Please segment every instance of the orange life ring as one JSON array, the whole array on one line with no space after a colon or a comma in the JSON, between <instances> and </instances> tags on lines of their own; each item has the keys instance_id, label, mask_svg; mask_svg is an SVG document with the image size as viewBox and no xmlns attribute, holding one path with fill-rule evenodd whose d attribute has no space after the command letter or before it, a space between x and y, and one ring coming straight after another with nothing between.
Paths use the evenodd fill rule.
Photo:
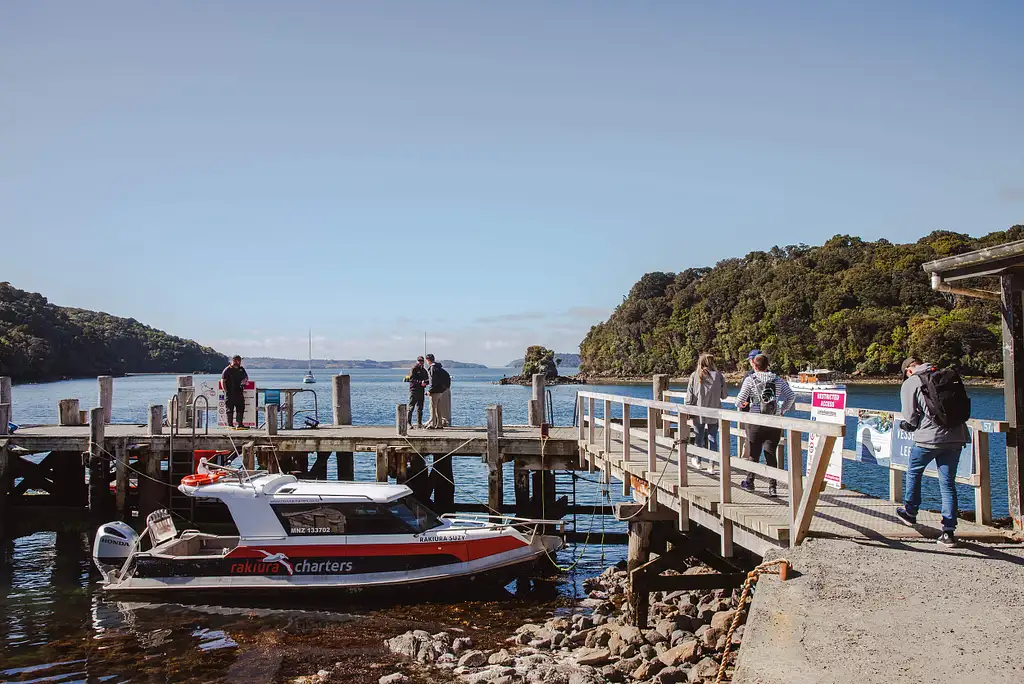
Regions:
<instances>
[{"instance_id":1,"label":"orange life ring","mask_svg":"<svg viewBox=\"0 0 1024 684\"><path fill-rule=\"evenodd\" d=\"M187 486L199 486L213 483L225 477L226 473L223 471L218 471L213 473L200 473L188 475L182 478L181 483Z\"/></svg>"}]
</instances>

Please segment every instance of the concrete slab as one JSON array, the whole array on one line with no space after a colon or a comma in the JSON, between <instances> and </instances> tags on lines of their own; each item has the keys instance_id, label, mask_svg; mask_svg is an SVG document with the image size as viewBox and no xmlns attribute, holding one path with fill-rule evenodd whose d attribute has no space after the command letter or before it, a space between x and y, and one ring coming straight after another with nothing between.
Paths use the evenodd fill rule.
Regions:
<instances>
[{"instance_id":1,"label":"concrete slab","mask_svg":"<svg viewBox=\"0 0 1024 684\"><path fill-rule=\"evenodd\" d=\"M932 542L889 540L841 540L809 539L799 548L774 551L769 555L789 558L800 575L784 583L770 574L759 580L733 678L735 684L826 684L830 683L887 684L1018 684L1024 680L1024 566L1024 546L963 541L962 548L947 550Z\"/></svg>"}]
</instances>

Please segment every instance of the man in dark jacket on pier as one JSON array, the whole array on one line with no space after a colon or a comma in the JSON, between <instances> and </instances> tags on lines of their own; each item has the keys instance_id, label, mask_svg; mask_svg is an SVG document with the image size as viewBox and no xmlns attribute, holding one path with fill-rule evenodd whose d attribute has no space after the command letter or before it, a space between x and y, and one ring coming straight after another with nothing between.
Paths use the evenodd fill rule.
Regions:
<instances>
[{"instance_id":1,"label":"man in dark jacket on pier","mask_svg":"<svg viewBox=\"0 0 1024 684\"><path fill-rule=\"evenodd\" d=\"M441 363L437 362L432 354L427 354L426 358L429 383L426 394L430 396L431 414L427 429L441 429L451 424L451 401L450 394L451 378L447 371L443 368Z\"/></svg>"},{"instance_id":2,"label":"man in dark jacket on pier","mask_svg":"<svg viewBox=\"0 0 1024 684\"><path fill-rule=\"evenodd\" d=\"M420 355L412 368L408 377L410 396L409 401L408 418L409 426L412 428L413 412L415 406L417 415L417 427L422 428L423 424L422 418L423 414L425 390L429 382L429 375L424 365L424 357Z\"/></svg>"},{"instance_id":3,"label":"man in dark jacket on pier","mask_svg":"<svg viewBox=\"0 0 1024 684\"><path fill-rule=\"evenodd\" d=\"M232 359L231 364L224 369L221 379L225 395L225 400L227 415L227 422L229 427L234 427L234 417L237 413L238 428L244 428L244 386L248 381L247 371L241 366L242 357L236 354Z\"/></svg>"},{"instance_id":4,"label":"man in dark jacket on pier","mask_svg":"<svg viewBox=\"0 0 1024 684\"><path fill-rule=\"evenodd\" d=\"M966 422L959 420L943 425L941 419L931 413L922 391L927 375L938 370L934 365L922 363L917 357L907 357L901 368L905 379L901 388L901 407L899 428L912 433L914 442L910 455L904 490L904 506L896 509L897 517L911 525L916 525L918 512L921 502L922 473L932 460L936 461L941 499L942 531L937 544L947 547L957 546L954 534L957 525L958 503L955 478L962 449L970 440ZM967 404L960 411L969 417L970 403L964 391L960 396Z\"/></svg>"}]
</instances>

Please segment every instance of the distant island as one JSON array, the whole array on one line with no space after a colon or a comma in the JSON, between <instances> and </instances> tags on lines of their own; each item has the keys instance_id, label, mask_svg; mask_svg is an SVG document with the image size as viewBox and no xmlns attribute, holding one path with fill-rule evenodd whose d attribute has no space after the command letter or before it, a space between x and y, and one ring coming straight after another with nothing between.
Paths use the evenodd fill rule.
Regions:
<instances>
[{"instance_id":1,"label":"distant island","mask_svg":"<svg viewBox=\"0 0 1024 684\"><path fill-rule=\"evenodd\" d=\"M647 377L656 372L681 377L692 371L701 352L712 352L721 370L743 369L748 350L759 349L769 354L774 370L784 373L822 367L855 377L897 376L902 360L911 353L942 366L956 365L965 376L1001 377L1002 371L999 302L943 294L932 289L922 263L1024 238L1024 224L977 238L949 231L935 231L911 244L896 244L884 239L870 241L851 235L836 235L819 246L798 245L778 246L721 261L713 267L690 268L677 273L655 272L642 276L606 321L592 327L581 344L581 371L589 377Z\"/></svg>"},{"instance_id":2,"label":"distant island","mask_svg":"<svg viewBox=\"0 0 1024 684\"><path fill-rule=\"evenodd\" d=\"M129 318L123 318L100 312L54 305L40 294L21 290L6 282L0 282L0 375L10 376L14 382L42 382L68 378L135 373L167 373L218 372L229 362L225 355L194 341L171 335Z\"/></svg>"},{"instance_id":3,"label":"distant island","mask_svg":"<svg viewBox=\"0 0 1024 684\"><path fill-rule=\"evenodd\" d=\"M554 359L557 366L568 368L578 368L580 364L580 355L575 353L554 353ZM505 367L518 368L522 368L525 363L525 358L519 358L508 363Z\"/></svg>"},{"instance_id":4,"label":"distant island","mask_svg":"<svg viewBox=\"0 0 1024 684\"><path fill-rule=\"evenodd\" d=\"M319 369L378 369L411 368L415 360L378 361L369 359L356 360L312 359L312 367ZM308 360L289 359L270 357L246 357L243 364L250 369L304 369L309 364ZM440 363L445 367L451 369L485 369L487 365L441 359Z\"/></svg>"}]
</instances>

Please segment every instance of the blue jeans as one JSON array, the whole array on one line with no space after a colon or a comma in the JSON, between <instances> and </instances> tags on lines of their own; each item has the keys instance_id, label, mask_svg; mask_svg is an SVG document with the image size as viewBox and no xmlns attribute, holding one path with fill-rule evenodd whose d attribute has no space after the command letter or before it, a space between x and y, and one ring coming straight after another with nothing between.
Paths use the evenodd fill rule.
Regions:
<instances>
[{"instance_id":1,"label":"blue jeans","mask_svg":"<svg viewBox=\"0 0 1024 684\"><path fill-rule=\"evenodd\" d=\"M955 530L957 523L958 502L955 479L957 467L961 452L962 446L957 444L944 447L926 447L915 445L910 454L908 471L906 475L904 497L905 508L910 515L916 516L920 508L921 498L922 474L929 463L934 459L937 467L941 498L942 530L950 532Z\"/></svg>"},{"instance_id":2,"label":"blue jeans","mask_svg":"<svg viewBox=\"0 0 1024 684\"><path fill-rule=\"evenodd\" d=\"M718 450L718 441L719 423L706 424L696 421L693 422L696 434L695 446L706 448L716 451Z\"/></svg>"}]
</instances>

